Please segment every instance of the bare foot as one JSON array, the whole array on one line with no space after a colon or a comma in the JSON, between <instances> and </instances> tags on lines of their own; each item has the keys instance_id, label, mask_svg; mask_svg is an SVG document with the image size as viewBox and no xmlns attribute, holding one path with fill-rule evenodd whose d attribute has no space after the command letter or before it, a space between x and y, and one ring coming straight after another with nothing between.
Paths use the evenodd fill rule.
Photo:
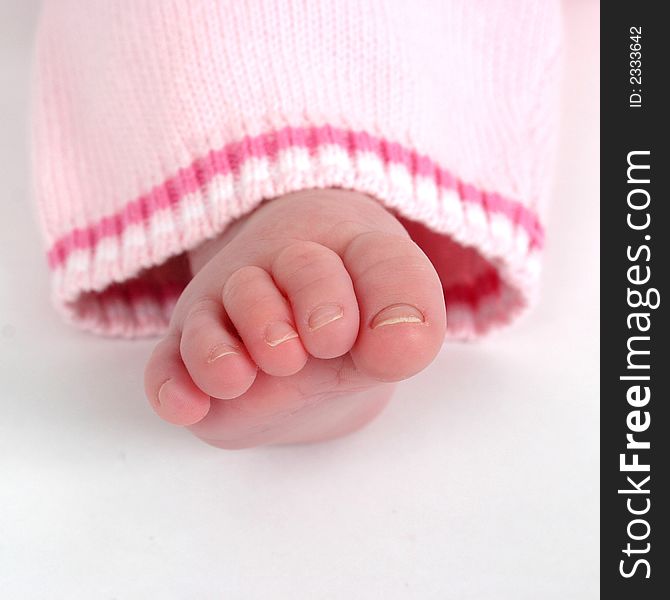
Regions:
<instances>
[{"instance_id":1,"label":"bare foot","mask_svg":"<svg viewBox=\"0 0 670 600\"><path fill-rule=\"evenodd\" d=\"M203 245L190 255L194 276L176 305L168 334L156 347L145 369L145 391L156 412L169 422L187 426L204 441L227 449L274 443L312 442L339 436L359 428L373 418L387 403L395 383L423 370L437 354L445 335L445 310L442 285L431 263L394 216L367 195L341 190L308 190L271 200L227 230L224 235Z\"/></svg>"}]
</instances>

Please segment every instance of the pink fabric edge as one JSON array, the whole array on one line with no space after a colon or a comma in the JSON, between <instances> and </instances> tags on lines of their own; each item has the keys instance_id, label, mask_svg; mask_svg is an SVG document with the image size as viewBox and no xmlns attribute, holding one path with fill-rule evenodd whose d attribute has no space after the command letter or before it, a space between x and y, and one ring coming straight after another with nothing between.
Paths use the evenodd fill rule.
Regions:
<instances>
[{"instance_id":1,"label":"pink fabric edge","mask_svg":"<svg viewBox=\"0 0 670 600\"><path fill-rule=\"evenodd\" d=\"M140 273L192 248L223 231L231 221L254 209L262 200L309 187L340 187L368 193L405 217L417 221L463 245L474 247L493 267L480 284L446 290L449 336L468 339L504 324L530 304L534 298L539 268L539 255L545 238L537 215L521 203L463 182L426 156L404 146L366 133L325 126L321 127L288 127L231 143L196 160L147 193L130 202L120 212L58 237L48 250L48 261L53 273L55 301L68 320L94 332L128 337L157 334L164 331L179 290L172 286L169 291L145 285L130 286L125 293L114 292L105 297L104 290L113 284L127 283Z\"/></svg>"},{"instance_id":2,"label":"pink fabric edge","mask_svg":"<svg viewBox=\"0 0 670 600\"><path fill-rule=\"evenodd\" d=\"M203 187L216 175L239 174L243 164L251 158L275 160L279 152L289 148L304 147L314 154L321 146L337 145L350 154L361 151L374 153L386 166L396 164L404 166L413 177L422 176L432 179L439 188L457 191L462 201L480 205L489 211L502 214L525 228L533 245L539 247L543 245L543 230L536 215L519 202L508 199L496 193L485 192L461 181L427 157L393 142L361 132L349 131L327 125L322 127L296 128L291 127L234 142L197 160L146 194L129 203L119 212L104 218L85 228L76 228L56 240L47 252L49 267L54 268L64 263L68 255L75 249L93 248L105 237L120 236L129 225L142 222L158 211L177 205L183 197Z\"/></svg>"}]
</instances>

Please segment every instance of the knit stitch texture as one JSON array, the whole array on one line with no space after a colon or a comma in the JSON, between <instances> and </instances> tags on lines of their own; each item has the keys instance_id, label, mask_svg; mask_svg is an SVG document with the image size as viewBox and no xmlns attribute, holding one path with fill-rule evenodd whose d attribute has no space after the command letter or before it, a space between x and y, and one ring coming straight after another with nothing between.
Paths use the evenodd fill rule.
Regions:
<instances>
[{"instance_id":1,"label":"knit stitch texture","mask_svg":"<svg viewBox=\"0 0 670 600\"><path fill-rule=\"evenodd\" d=\"M447 306L448 336L468 339L507 322L535 299L544 236L541 221L554 137L561 34L560 11L555 0L434 0L406 1L305 0L45 0L37 41L34 116L34 175L39 214L52 275L54 303L68 320L95 332L129 337L164 332L176 299L190 277L184 255L269 198L307 188L340 187L370 194L401 216L430 230L423 247L442 275Z\"/></svg>"}]
</instances>

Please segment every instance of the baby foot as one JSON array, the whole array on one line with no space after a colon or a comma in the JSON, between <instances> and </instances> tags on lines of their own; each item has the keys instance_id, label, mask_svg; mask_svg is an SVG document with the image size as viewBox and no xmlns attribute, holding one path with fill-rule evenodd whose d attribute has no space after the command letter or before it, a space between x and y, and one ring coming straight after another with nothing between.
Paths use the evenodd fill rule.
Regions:
<instances>
[{"instance_id":1,"label":"baby foot","mask_svg":"<svg viewBox=\"0 0 670 600\"><path fill-rule=\"evenodd\" d=\"M156 412L169 422L187 426L205 441L227 449L271 443L311 442L342 435L360 427L374 417L388 401L394 382L410 377L425 368L437 354L445 334L445 309L441 282L431 263L394 216L367 195L341 190L310 190L287 195L269 202L190 255L194 276L177 303L168 334L156 347L145 369L145 391Z\"/></svg>"}]
</instances>

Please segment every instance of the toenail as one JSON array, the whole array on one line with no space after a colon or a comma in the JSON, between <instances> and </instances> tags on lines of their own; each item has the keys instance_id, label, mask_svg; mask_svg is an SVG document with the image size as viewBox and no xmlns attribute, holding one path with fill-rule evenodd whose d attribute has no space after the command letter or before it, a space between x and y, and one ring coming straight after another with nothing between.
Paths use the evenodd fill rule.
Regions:
<instances>
[{"instance_id":1,"label":"toenail","mask_svg":"<svg viewBox=\"0 0 670 600\"><path fill-rule=\"evenodd\" d=\"M285 342L298 337L298 335L291 325L285 322L277 322L268 326L265 336L266 342L270 347L275 347Z\"/></svg>"},{"instance_id":2,"label":"toenail","mask_svg":"<svg viewBox=\"0 0 670 600\"><path fill-rule=\"evenodd\" d=\"M308 320L308 324L311 331L317 330L332 322L337 320L343 317L343 310L341 306L332 304L330 305L324 305L317 308L310 313Z\"/></svg>"},{"instance_id":3,"label":"toenail","mask_svg":"<svg viewBox=\"0 0 670 600\"><path fill-rule=\"evenodd\" d=\"M207 362L211 363L219 359L228 355L239 355L238 349L228 344L220 343L213 347L208 357Z\"/></svg>"},{"instance_id":4,"label":"toenail","mask_svg":"<svg viewBox=\"0 0 670 600\"><path fill-rule=\"evenodd\" d=\"M375 329L383 326L404 323L423 323L425 320L423 313L413 306L405 304L394 304L380 311L371 321L371 328Z\"/></svg>"},{"instance_id":5,"label":"toenail","mask_svg":"<svg viewBox=\"0 0 670 600\"><path fill-rule=\"evenodd\" d=\"M170 379L167 379L160 387L158 391L157 398L157 405L161 407L165 399L166 389L169 387Z\"/></svg>"}]
</instances>

